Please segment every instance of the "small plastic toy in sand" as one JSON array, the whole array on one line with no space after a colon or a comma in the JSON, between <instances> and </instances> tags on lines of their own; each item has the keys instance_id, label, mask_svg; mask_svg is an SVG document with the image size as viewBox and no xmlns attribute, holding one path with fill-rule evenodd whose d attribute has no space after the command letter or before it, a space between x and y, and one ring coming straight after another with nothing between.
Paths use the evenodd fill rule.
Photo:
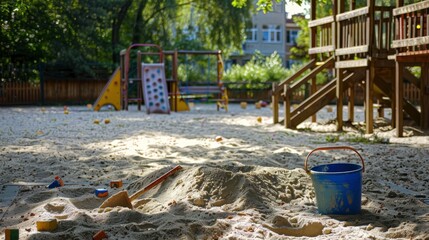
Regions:
<instances>
[{"instance_id":1,"label":"small plastic toy in sand","mask_svg":"<svg viewBox=\"0 0 429 240\"><path fill-rule=\"evenodd\" d=\"M240 106L242 109L246 109L247 107L247 102L240 102Z\"/></svg>"},{"instance_id":2,"label":"small plastic toy in sand","mask_svg":"<svg viewBox=\"0 0 429 240\"><path fill-rule=\"evenodd\" d=\"M62 179L58 176L56 176L54 181L46 187L51 188L55 188L64 186L64 183Z\"/></svg>"}]
</instances>

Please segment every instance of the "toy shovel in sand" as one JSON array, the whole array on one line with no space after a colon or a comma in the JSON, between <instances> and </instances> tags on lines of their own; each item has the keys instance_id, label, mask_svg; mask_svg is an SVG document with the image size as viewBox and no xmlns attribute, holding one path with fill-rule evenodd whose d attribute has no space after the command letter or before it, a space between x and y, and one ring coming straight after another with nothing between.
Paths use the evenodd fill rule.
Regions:
<instances>
[{"instance_id":1,"label":"toy shovel in sand","mask_svg":"<svg viewBox=\"0 0 429 240\"><path fill-rule=\"evenodd\" d=\"M162 182L168 177L176 172L182 168L181 166L177 166L172 169L155 180L145 187L146 188L141 189L129 197L127 192L126 190L118 192L110 197L101 204L100 208L113 207L121 206L126 207L133 209L133 207L131 202L139 197L143 194Z\"/></svg>"}]
</instances>

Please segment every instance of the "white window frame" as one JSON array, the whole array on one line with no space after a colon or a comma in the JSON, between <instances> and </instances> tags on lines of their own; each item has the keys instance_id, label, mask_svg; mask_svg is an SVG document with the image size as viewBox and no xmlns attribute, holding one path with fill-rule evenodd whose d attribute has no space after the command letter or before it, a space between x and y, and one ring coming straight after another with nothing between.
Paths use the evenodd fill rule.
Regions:
<instances>
[{"instance_id":1,"label":"white window frame","mask_svg":"<svg viewBox=\"0 0 429 240\"><path fill-rule=\"evenodd\" d=\"M263 31L262 38L263 42L270 43L277 43L281 42L282 29L281 29L280 25L263 25L262 28L262 33Z\"/></svg>"},{"instance_id":2,"label":"white window frame","mask_svg":"<svg viewBox=\"0 0 429 240\"><path fill-rule=\"evenodd\" d=\"M253 25L253 27L251 28L246 30L246 42L257 42L258 30L257 25ZM251 39L247 38L249 35L250 32Z\"/></svg>"}]
</instances>

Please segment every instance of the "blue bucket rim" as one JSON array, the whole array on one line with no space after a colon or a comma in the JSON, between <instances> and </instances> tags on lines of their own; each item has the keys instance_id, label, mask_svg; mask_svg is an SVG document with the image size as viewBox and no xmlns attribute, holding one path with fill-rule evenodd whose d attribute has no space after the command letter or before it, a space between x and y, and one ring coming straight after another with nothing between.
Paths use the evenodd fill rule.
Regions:
<instances>
[{"instance_id":1,"label":"blue bucket rim","mask_svg":"<svg viewBox=\"0 0 429 240\"><path fill-rule=\"evenodd\" d=\"M318 165L311 168L310 171L311 174L322 175L333 175L346 174L358 172L363 170L363 168L361 165L352 163L330 163L328 164ZM333 172L327 172L317 171L313 170L313 168L323 166L336 165L340 165L338 164L347 165L353 165L358 167L357 169L349 171Z\"/></svg>"},{"instance_id":2,"label":"blue bucket rim","mask_svg":"<svg viewBox=\"0 0 429 240\"><path fill-rule=\"evenodd\" d=\"M314 153L318 151L335 150L350 150L356 153L359 157L362 163L361 169L356 169L358 170L362 170L363 173L365 170L365 164L364 160L361 155L357 150L352 147L348 146L329 146L327 147L320 147L312 150L307 156L304 162L304 170L309 174L316 171L310 169L309 171L308 166L308 160L311 154L312 155ZM357 170L354 170L350 172L354 172ZM323 173L321 172L317 172L318 173ZM339 172L342 173L346 173L344 172Z\"/></svg>"}]
</instances>

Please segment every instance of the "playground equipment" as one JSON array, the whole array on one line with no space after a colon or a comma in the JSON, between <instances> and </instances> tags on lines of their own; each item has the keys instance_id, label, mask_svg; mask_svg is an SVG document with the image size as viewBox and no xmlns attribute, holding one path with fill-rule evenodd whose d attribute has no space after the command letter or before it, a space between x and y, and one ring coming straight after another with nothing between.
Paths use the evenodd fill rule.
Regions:
<instances>
[{"instance_id":1,"label":"playground equipment","mask_svg":"<svg viewBox=\"0 0 429 240\"><path fill-rule=\"evenodd\" d=\"M115 109L116 110L120 110L121 108L120 97L120 68L118 67L114 72L110 78L108 82L103 89L101 93L97 99L94 104L94 111L99 111L103 105L112 105Z\"/></svg>"},{"instance_id":2,"label":"playground equipment","mask_svg":"<svg viewBox=\"0 0 429 240\"><path fill-rule=\"evenodd\" d=\"M221 55L221 51L197 51L177 50L175 51L165 51L164 54L172 58L172 87L175 96L175 100L172 105L172 109L176 109L180 111L182 108L189 109L189 107L184 99L184 96L190 97L195 96L206 96L215 95L215 100L217 103L217 111L221 108L228 112L228 103L229 103L227 91L221 80L223 76L224 68L223 61ZM191 85L187 78L186 81L182 82L178 80L178 69L179 57L182 56L185 58L184 64L186 65L189 63L188 56L215 56L217 61L216 68L216 82L210 81L207 79L203 84L199 83L198 85ZM208 68L210 68L210 64L208 64Z\"/></svg>"},{"instance_id":3,"label":"playground equipment","mask_svg":"<svg viewBox=\"0 0 429 240\"><path fill-rule=\"evenodd\" d=\"M336 99L337 109L337 130L343 130L343 102L348 99L348 121L354 122L354 92L355 86L363 86L365 94L365 120L366 134L374 133L374 106L379 107L378 115L383 118L383 108L390 107L394 116L391 120L392 127L396 127L398 136L402 136L403 114L407 113L409 117L423 129L429 128L429 74L427 73L429 52L427 51L429 30L423 31L429 24L428 20L423 17L429 9L429 0L403 7L404 1L397 1L397 7L379 5L377 1L367 1L366 6L357 9L355 1L332 0L332 15L317 19L316 14L317 0L311 0L311 20L309 24L311 39L309 51L310 61L293 75L281 82L273 85L273 123L279 123L279 101L284 100L284 125L288 128L293 128L310 117L315 123L317 112L332 101ZM403 83L404 79L413 83L420 89L421 97L420 111L403 97ZM294 92L304 86L310 86L310 96L293 109L291 103ZM316 75L324 71L330 71L334 73L331 81L318 90L316 84ZM422 78L418 79L405 68L408 66L421 66Z\"/></svg>"},{"instance_id":4,"label":"playground equipment","mask_svg":"<svg viewBox=\"0 0 429 240\"><path fill-rule=\"evenodd\" d=\"M158 45L152 44L133 44L126 49L120 52L120 65L116 70L94 104L94 110L99 111L102 106L110 104L114 106L115 110L128 110L129 103L133 102L137 103L138 110L141 110L141 106L144 102L148 113L155 112L169 113L171 110L176 111L185 111L189 110L188 104L185 100L184 95L188 97L207 95L216 95L217 111L221 108L228 110L228 100L227 91L221 81L223 74L223 62L221 56L221 51L187 51L183 50L167 51L163 51ZM179 55L215 55L217 60L217 76L215 84L193 86L186 84L181 84L178 79L178 71ZM146 66L152 74L159 75L156 79L150 79L152 85L145 84L145 71L142 71L142 66ZM156 93L148 89L154 84L153 80L159 82ZM170 69L166 73L166 69Z\"/></svg>"},{"instance_id":5,"label":"playground equipment","mask_svg":"<svg viewBox=\"0 0 429 240\"><path fill-rule=\"evenodd\" d=\"M159 64L148 64L142 63L142 72L143 90L144 100L146 104L146 109L147 113L170 113L170 109L168 99L168 93L165 78L165 72L163 63Z\"/></svg>"}]
</instances>

